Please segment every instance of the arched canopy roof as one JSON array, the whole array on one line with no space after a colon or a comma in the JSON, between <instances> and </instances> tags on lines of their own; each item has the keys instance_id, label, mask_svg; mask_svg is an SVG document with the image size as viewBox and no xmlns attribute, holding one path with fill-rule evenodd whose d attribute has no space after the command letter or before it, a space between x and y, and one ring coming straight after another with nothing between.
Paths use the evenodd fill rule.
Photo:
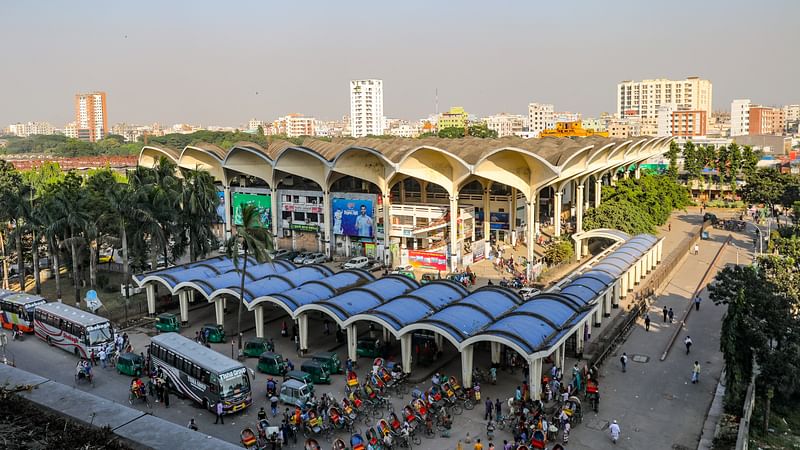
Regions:
<instances>
[{"instance_id":1,"label":"arched canopy roof","mask_svg":"<svg viewBox=\"0 0 800 450\"><path fill-rule=\"evenodd\" d=\"M138 160L138 164L147 167L153 167L161 157L166 157L173 162L177 164L180 156L180 151L167 146L159 145L160 146L146 145L141 148Z\"/></svg>"},{"instance_id":2,"label":"arched canopy roof","mask_svg":"<svg viewBox=\"0 0 800 450\"><path fill-rule=\"evenodd\" d=\"M256 300L268 301L276 304L288 312L295 319L297 310L302 306L334 297L345 290L359 286L374 280L375 278L371 273L361 270L346 270L321 279L307 282L291 290L262 297Z\"/></svg>"},{"instance_id":3,"label":"arched canopy roof","mask_svg":"<svg viewBox=\"0 0 800 450\"><path fill-rule=\"evenodd\" d=\"M306 265L289 272L277 275L272 275L247 285L245 291L245 304L249 311L253 309L272 295L288 291L309 282L319 280L333 275L334 272L326 266L314 264L315 265ZM238 292L233 295L238 296Z\"/></svg>"},{"instance_id":4,"label":"arched canopy roof","mask_svg":"<svg viewBox=\"0 0 800 450\"><path fill-rule=\"evenodd\" d=\"M209 278L214 277L230 270L235 266L231 259L224 257L217 257L194 263L157 270L138 275L133 275L133 280L141 287L148 283L157 282L168 288L171 293L175 294L175 286L183 282ZM251 259L251 263L255 265L255 261Z\"/></svg>"},{"instance_id":5,"label":"arched canopy roof","mask_svg":"<svg viewBox=\"0 0 800 450\"><path fill-rule=\"evenodd\" d=\"M202 294L207 300L211 300L216 297L215 292L220 290L227 289L239 286L241 281L241 269L233 268L214 277L206 278L195 278L182 282L174 287L174 291L184 288L191 288L196 290ZM295 269L295 265L289 261L281 260L253 265L248 264L248 266L245 274L246 286L269 275L286 273ZM238 297L238 293L234 296Z\"/></svg>"}]
</instances>

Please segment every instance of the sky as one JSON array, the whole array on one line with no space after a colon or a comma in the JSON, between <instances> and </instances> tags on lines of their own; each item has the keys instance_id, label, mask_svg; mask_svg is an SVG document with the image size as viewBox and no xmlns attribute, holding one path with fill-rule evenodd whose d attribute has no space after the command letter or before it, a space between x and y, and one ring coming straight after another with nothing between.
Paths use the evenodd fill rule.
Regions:
<instances>
[{"instance_id":1,"label":"sky","mask_svg":"<svg viewBox=\"0 0 800 450\"><path fill-rule=\"evenodd\" d=\"M581 112L586 117L615 111L616 84L623 80L697 76L712 80L714 109L729 109L731 99L742 98L769 105L800 103L800 1L679 0L654 2L620 0L555 2L535 1L315 1L138 1L134 2L11 0L0 5L0 39L4 48L0 71L0 125L28 121L48 121L59 127L74 119L74 93L98 90L107 91L109 122L220 125L238 126L253 118L268 120L294 112L325 119L337 119L349 113L349 79L384 79L384 115L395 118L418 119L434 112L436 90L440 112L457 104L478 117L501 112L526 114L529 102L553 103L557 111Z\"/></svg>"}]
</instances>

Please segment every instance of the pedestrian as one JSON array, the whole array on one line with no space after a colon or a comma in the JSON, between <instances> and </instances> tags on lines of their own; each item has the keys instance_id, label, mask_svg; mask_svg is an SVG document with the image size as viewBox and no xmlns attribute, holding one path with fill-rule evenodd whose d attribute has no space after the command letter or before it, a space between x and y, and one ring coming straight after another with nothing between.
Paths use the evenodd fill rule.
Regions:
<instances>
[{"instance_id":1,"label":"pedestrian","mask_svg":"<svg viewBox=\"0 0 800 450\"><path fill-rule=\"evenodd\" d=\"M668 312L666 304L663 308L662 313L663 311L663 322L666 323L668 318Z\"/></svg>"},{"instance_id":2,"label":"pedestrian","mask_svg":"<svg viewBox=\"0 0 800 450\"><path fill-rule=\"evenodd\" d=\"M515 392L515 400L519 402L520 401L522 401L522 392L520 386L517 386Z\"/></svg>"},{"instance_id":3,"label":"pedestrian","mask_svg":"<svg viewBox=\"0 0 800 450\"><path fill-rule=\"evenodd\" d=\"M163 386L162 393L163 397L163 401L165 408L169 408L170 395L168 386Z\"/></svg>"},{"instance_id":4,"label":"pedestrian","mask_svg":"<svg viewBox=\"0 0 800 450\"><path fill-rule=\"evenodd\" d=\"M699 379L700 371L701 369L698 361L694 361L694 363L692 371L692 377L691 379L693 384L699 383Z\"/></svg>"},{"instance_id":5,"label":"pedestrian","mask_svg":"<svg viewBox=\"0 0 800 450\"><path fill-rule=\"evenodd\" d=\"M686 347L686 354L688 354L690 353L690 349L693 343L691 338L687 335L684 341L684 343Z\"/></svg>"},{"instance_id":6,"label":"pedestrian","mask_svg":"<svg viewBox=\"0 0 800 450\"><path fill-rule=\"evenodd\" d=\"M277 415L279 399L274 393L270 398L270 405L273 418Z\"/></svg>"},{"instance_id":7,"label":"pedestrian","mask_svg":"<svg viewBox=\"0 0 800 450\"><path fill-rule=\"evenodd\" d=\"M297 354L300 354L300 347L299 336L294 336L294 339L296 351Z\"/></svg>"},{"instance_id":8,"label":"pedestrian","mask_svg":"<svg viewBox=\"0 0 800 450\"><path fill-rule=\"evenodd\" d=\"M613 421L610 427L609 427L611 435L612 441L615 445L620 435L620 428L616 420L613 420Z\"/></svg>"},{"instance_id":9,"label":"pedestrian","mask_svg":"<svg viewBox=\"0 0 800 450\"><path fill-rule=\"evenodd\" d=\"M493 416L493 407L494 405L489 396L488 398L488 395L485 401L485 411L484 420L486 420L491 421Z\"/></svg>"},{"instance_id":10,"label":"pedestrian","mask_svg":"<svg viewBox=\"0 0 800 450\"><path fill-rule=\"evenodd\" d=\"M694 246L694 255L698 255L699 253L699 246L700 245L696 244Z\"/></svg>"},{"instance_id":11,"label":"pedestrian","mask_svg":"<svg viewBox=\"0 0 800 450\"><path fill-rule=\"evenodd\" d=\"M215 424L220 423L224 425L224 417L223 419L224 409L223 404L221 400L219 400L216 405L215 409L216 415L216 419L214 423Z\"/></svg>"},{"instance_id":12,"label":"pedestrian","mask_svg":"<svg viewBox=\"0 0 800 450\"><path fill-rule=\"evenodd\" d=\"M647 313L646 312L644 321L645 325L645 329L649 332L651 320L650 319L649 313Z\"/></svg>"},{"instance_id":13,"label":"pedestrian","mask_svg":"<svg viewBox=\"0 0 800 450\"><path fill-rule=\"evenodd\" d=\"M668 223L668 231L672 232L671 231L671 223L672 222Z\"/></svg>"},{"instance_id":14,"label":"pedestrian","mask_svg":"<svg viewBox=\"0 0 800 450\"><path fill-rule=\"evenodd\" d=\"M106 369L106 359L107 357L106 352L104 348L101 348L98 355L103 369Z\"/></svg>"},{"instance_id":15,"label":"pedestrian","mask_svg":"<svg viewBox=\"0 0 800 450\"><path fill-rule=\"evenodd\" d=\"M97 355L95 351L93 350L92 350L90 355L90 359L92 366L97 366Z\"/></svg>"},{"instance_id":16,"label":"pedestrian","mask_svg":"<svg viewBox=\"0 0 800 450\"><path fill-rule=\"evenodd\" d=\"M195 342L199 343L203 342L201 340L200 334L200 330L196 331Z\"/></svg>"},{"instance_id":17,"label":"pedestrian","mask_svg":"<svg viewBox=\"0 0 800 450\"><path fill-rule=\"evenodd\" d=\"M195 422L195 418L191 418L189 424L188 423L188 428L192 429L194 431L198 431L198 428Z\"/></svg>"},{"instance_id":18,"label":"pedestrian","mask_svg":"<svg viewBox=\"0 0 800 450\"><path fill-rule=\"evenodd\" d=\"M495 405L495 420L499 422L502 418L502 401L501 403L499 396L496 400Z\"/></svg>"},{"instance_id":19,"label":"pedestrian","mask_svg":"<svg viewBox=\"0 0 800 450\"><path fill-rule=\"evenodd\" d=\"M673 309L671 308L669 308L668 314L669 322L672 323L673 323L674 315Z\"/></svg>"},{"instance_id":20,"label":"pedestrian","mask_svg":"<svg viewBox=\"0 0 800 450\"><path fill-rule=\"evenodd\" d=\"M701 298L698 294L696 297L695 295L694 304L697 312L700 308Z\"/></svg>"},{"instance_id":21,"label":"pedestrian","mask_svg":"<svg viewBox=\"0 0 800 450\"><path fill-rule=\"evenodd\" d=\"M476 450L483 450L483 444L482 444L480 439L478 438L475 443L473 449Z\"/></svg>"},{"instance_id":22,"label":"pedestrian","mask_svg":"<svg viewBox=\"0 0 800 450\"><path fill-rule=\"evenodd\" d=\"M622 368L622 372L626 372L626 367L628 360L627 354L624 351L623 354L620 358L620 360Z\"/></svg>"},{"instance_id":23,"label":"pedestrian","mask_svg":"<svg viewBox=\"0 0 800 450\"><path fill-rule=\"evenodd\" d=\"M162 382L160 378L156 378L155 381L155 401L156 403L160 403L161 399L163 397L162 390L163 392L163 387Z\"/></svg>"}]
</instances>

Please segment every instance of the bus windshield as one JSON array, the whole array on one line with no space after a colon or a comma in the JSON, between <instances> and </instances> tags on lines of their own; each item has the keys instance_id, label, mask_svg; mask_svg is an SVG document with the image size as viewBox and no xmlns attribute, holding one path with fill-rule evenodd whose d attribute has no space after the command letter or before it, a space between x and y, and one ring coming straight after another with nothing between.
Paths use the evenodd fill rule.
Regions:
<instances>
[{"instance_id":1,"label":"bus windshield","mask_svg":"<svg viewBox=\"0 0 800 450\"><path fill-rule=\"evenodd\" d=\"M244 367L220 375L219 379L220 387L220 393L221 397L231 397L250 390L249 378Z\"/></svg>"},{"instance_id":2,"label":"bus windshield","mask_svg":"<svg viewBox=\"0 0 800 450\"><path fill-rule=\"evenodd\" d=\"M111 341L112 337L112 332L108 323L100 325L97 325L88 329L89 345L95 345L100 344Z\"/></svg>"}]
</instances>

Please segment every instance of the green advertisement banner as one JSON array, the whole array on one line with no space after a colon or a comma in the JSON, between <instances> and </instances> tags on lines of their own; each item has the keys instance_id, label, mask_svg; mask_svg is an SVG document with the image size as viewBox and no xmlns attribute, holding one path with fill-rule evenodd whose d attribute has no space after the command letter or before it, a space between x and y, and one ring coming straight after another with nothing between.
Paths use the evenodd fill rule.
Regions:
<instances>
[{"instance_id":1,"label":"green advertisement banner","mask_svg":"<svg viewBox=\"0 0 800 450\"><path fill-rule=\"evenodd\" d=\"M271 195L265 195L233 192L232 194L233 216L233 223L236 225L242 225L242 206L248 204L254 204L259 211L262 223L268 228L271 227Z\"/></svg>"}]
</instances>

